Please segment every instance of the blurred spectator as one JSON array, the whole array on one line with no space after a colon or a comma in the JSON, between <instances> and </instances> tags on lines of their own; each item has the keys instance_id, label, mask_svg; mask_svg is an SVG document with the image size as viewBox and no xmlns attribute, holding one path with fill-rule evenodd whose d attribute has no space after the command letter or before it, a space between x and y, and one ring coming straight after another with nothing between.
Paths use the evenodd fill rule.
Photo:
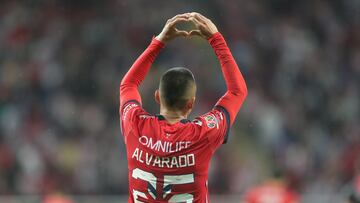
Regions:
<instances>
[{"instance_id":1,"label":"blurred spectator","mask_svg":"<svg viewBox=\"0 0 360 203\"><path fill-rule=\"evenodd\" d=\"M43 203L74 203L71 199L63 195L59 194L54 194L50 195L46 195L43 200Z\"/></svg>"},{"instance_id":2,"label":"blurred spectator","mask_svg":"<svg viewBox=\"0 0 360 203\"><path fill-rule=\"evenodd\" d=\"M279 169L275 169L273 175L273 176L263 183L257 186L251 188L245 193L244 198L244 203L296 203L300 202L299 199L299 195L293 192L289 189L285 174Z\"/></svg>"}]
</instances>

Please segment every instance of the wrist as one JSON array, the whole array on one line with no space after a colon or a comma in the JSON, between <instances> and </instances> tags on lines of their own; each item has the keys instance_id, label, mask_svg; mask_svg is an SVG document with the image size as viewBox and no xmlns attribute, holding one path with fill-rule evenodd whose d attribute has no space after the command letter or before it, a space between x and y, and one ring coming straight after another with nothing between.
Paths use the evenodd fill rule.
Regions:
<instances>
[{"instance_id":1,"label":"wrist","mask_svg":"<svg viewBox=\"0 0 360 203\"><path fill-rule=\"evenodd\" d=\"M164 39L166 38L160 34L156 36L155 39L164 44L168 41Z\"/></svg>"},{"instance_id":2,"label":"wrist","mask_svg":"<svg viewBox=\"0 0 360 203\"><path fill-rule=\"evenodd\" d=\"M165 47L165 43L161 41L156 37L158 36L154 36L153 35L152 42L150 43L155 44L161 48Z\"/></svg>"},{"instance_id":3,"label":"wrist","mask_svg":"<svg viewBox=\"0 0 360 203\"><path fill-rule=\"evenodd\" d=\"M209 42L216 38L221 37L222 37L221 33L217 31L218 32L213 33L212 35L207 38L207 39Z\"/></svg>"},{"instance_id":4,"label":"wrist","mask_svg":"<svg viewBox=\"0 0 360 203\"><path fill-rule=\"evenodd\" d=\"M220 33L217 31L212 31L214 32L210 33L209 34L207 37L207 39L209 39L213 37L216 33Z\"/></svg>"}]
</instances>

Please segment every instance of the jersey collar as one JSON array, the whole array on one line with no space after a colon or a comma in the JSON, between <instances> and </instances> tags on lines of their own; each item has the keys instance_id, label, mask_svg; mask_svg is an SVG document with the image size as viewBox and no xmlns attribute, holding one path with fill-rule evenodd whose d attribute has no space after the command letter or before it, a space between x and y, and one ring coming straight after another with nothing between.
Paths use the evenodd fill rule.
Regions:
<instances>
[{"instance_id":1,"label":"jersey collar","mask_svg":"<svg viewBox=\"0 0 360 203\"><path fill-rule=\"evenodd\" d=\"M157 120L166 120L164 116L160 114L158 114L154 115L159 119ZM187 122L192 122L188 119L181 119L180 122L184 124L189 123Z\"/></svg>"}]
</instances>

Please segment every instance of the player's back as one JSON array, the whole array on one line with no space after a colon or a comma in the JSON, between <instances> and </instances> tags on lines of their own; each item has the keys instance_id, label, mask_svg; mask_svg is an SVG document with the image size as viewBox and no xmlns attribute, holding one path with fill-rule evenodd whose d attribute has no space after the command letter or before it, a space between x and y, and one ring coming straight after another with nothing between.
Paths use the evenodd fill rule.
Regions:
<instances>
[{"instance_id":1,"label":"player's back","mask_svg":"<svg viewBox=\"0 0 360 203\"><path fill-rule=\"evenodd\" d=\"M192 121L184 119L174 124L169 124L162 115L153 116L147 113L137 103L129 103L124 108L123 126L128 158L130 194L129 202L208 202L207 180L208 178L208 168L211 157L217 148L223 143L226 138L227 130L227 114L224 110L217 108L204 115L199 117Z\"/></svg>"}]
</instances>

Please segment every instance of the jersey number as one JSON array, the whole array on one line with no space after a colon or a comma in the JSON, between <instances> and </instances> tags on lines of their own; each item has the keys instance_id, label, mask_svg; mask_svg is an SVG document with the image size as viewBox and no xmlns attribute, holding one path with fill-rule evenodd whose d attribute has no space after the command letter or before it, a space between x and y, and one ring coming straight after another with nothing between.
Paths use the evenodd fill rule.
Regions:
<instances>
[{"instance_id":1,"label":"jersey number","mask_svg":"<svg viewBox=\"0 0 360 203\"><path fill-rule=\"evenodd\" d=\"M186 174L184 175L165 175L164 178L164 185L162 190L163 192L163 198L165 199L171 192L172 187L173 185L193 183L194 181L194 175L192 174ZM148 184L148 191L147 191L154 200L156 200L158 195L156 191L157 178L151 173L142 170L138 168L135 168L132 172L132 177L136 179L140 179L147 182ZM181 202L192 203L193 201L193 195L191 194L176 194L178 195L173 195L168 201L168 202L173 203L177 203ZM139 200L138 201L138 197L141 197L145 199L148 199L145 193L141 192L137 190L133 190L133 195L135 203L144 203Z\"/></svg>"}]
</instances>

